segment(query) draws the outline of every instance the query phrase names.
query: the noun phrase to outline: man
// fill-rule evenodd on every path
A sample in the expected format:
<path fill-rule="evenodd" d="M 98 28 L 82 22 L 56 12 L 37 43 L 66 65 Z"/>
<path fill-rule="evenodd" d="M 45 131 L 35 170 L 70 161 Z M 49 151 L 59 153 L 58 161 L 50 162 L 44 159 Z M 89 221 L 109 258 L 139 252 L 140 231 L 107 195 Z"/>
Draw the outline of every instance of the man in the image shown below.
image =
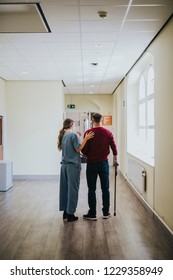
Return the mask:
<path fill-rule="evenodd" d="M 88 189 L 88 198 L 89 210 L 87 214 L 82 216 L 84 219 L 91 220 L 97 220 L 96 211 L 96 189 L 97 177 L 99 176 L 101 184 L 102 193 L 103 217 L 105 219 L 109 219 L 110 215 L 109 209 L 110 205 L 109 178 L 109 171 L 108 156 L 110 152 L 110 147 L 112 151 L 114 156 L 114 165 L 118 165 L 117 160 L 117 149 L 115 141 L 112 132 L 105 128 L 101 126 L 102 115 L 98 113 L 94 113 L 92 117 L 93 127 L 85 132 L 84 137 L 87 132 L 94 131 L 94 138 L 90 139 L 82 150 L 82 152 L 87 158 L 87 165 L 86 174 Z"/>

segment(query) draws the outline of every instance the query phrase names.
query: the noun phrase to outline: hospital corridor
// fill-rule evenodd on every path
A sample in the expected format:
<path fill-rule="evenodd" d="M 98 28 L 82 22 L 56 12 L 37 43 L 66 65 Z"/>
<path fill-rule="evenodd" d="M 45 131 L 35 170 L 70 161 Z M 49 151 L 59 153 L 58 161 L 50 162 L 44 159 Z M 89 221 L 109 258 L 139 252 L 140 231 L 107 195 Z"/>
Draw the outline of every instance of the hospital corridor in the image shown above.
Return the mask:
<path fill-rule="evenodd" d="M 10 0 L 0 1 L 0 260 L 142 260 L 173 260 L 173 76 L 173 0 L 27 0 Z M 93 194 L 96 165 L 102 175 L 102 181 L 98 176 L 96 191 L 97 202 L 95 215 L 95 198 Z M 69 190 L 73 193 L 69 209 L 65 200 L 69 197 Z M 88 130 L 96 131 L 86 139 Z M 75 179 L 75 188 L 69 184 Z M 79 195 L 73 191 L 79 187 Z M 110 189 L 110 210 L 109 207 L 109 187 Z M 117 176 L 115 176 L 115 164 L 117 168 Z M 67 214 L 67 221 L 62 217 Z"/>

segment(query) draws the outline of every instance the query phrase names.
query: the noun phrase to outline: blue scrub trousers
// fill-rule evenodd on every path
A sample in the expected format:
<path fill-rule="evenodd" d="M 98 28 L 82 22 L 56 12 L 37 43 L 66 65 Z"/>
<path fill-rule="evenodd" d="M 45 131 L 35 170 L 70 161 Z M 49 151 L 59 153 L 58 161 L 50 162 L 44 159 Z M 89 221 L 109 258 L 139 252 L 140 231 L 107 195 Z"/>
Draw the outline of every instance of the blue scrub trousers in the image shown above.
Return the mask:
<path fill-rule="evenodd" d="M 80 176 L 81 166 L 80 164 L 68 163 L 63 163 L 61 164 L 60 181 L 60 195 L 59 197 L 60 203 L 59 205 L 60 211 L 65 211 L 69 214 L 73 215 L 75 213 L 77 206 L 78 200 L 78 196 L 80 181 Z"/>

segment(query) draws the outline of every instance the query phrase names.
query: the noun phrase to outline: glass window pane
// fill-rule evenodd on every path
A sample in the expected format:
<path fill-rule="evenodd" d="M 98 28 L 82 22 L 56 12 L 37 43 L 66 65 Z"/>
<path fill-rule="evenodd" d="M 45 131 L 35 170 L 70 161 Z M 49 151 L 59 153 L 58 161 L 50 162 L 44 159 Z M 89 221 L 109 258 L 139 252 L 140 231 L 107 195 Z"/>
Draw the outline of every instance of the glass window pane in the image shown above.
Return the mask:
<path fill-rule="evenodd" d="M 154 92 L 154 71 L 153 67 L 150 67 L 148 74 L 147 87 L 147 95 L 153 94 Z"/>
<path fill-rule="evenodd" d="M 139 105 L 139 126 L 145 126 L 146 124 L 146 116 L 145 107 L 145 103 L 143 103 Z"/>
<path fill-rule="evenodd" d="M 143 99 L 144 97 L 145 99 L 145 81 L 143 75 L 140 79 L 139 86 L 139 100 Z"/>
<path fill-rule="evenodd" d="M 146 129 L 139 129 L 139 144 L 141 153 L 145 154 L 146 148 Z"/>
<path fill-rule="evenodd" d="M 148 101 L 147 106 L 147 125 L 154 125 L 154 99 L 152 99 Z"/>

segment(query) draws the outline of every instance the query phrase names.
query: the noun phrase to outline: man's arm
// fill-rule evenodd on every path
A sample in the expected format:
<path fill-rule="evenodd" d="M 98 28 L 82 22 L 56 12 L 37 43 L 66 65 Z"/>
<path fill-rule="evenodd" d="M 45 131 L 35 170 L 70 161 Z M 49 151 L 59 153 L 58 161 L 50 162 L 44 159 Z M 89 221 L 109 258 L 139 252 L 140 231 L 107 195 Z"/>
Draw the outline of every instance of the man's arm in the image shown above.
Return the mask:
<path fill-rule="evenodd" d="M 114 166 L 118 166 L 119 165 L 117 161 L 118 150 L 117 149 L 116 143 L 114 139 L 113 135 L 112 133 L 111 138 L 110 144 L 114 157 L 114 164 L 113 162 Z"/>

